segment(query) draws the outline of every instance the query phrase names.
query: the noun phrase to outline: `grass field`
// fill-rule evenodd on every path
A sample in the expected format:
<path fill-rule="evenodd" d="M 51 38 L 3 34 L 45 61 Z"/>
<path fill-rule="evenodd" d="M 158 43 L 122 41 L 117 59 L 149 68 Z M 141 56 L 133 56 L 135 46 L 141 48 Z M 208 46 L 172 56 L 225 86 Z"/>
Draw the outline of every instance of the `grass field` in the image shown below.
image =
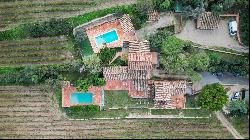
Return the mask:
<path fill-rule="evenodd" d="M 43 138 L 219 138 L 233 138 L 229 132 L 224 128 L 222 126 L 218 120 L 214 118 L 208 119 L 145 119 L 107 120 L 70 121 L 61 117 L 60 112 L 54 105 L 52 93 L 43 92 L 39 88 L 35 87 L 3 86 L 5 87 L 0 87 L 0 138 L 36 138 L 34 139 Z"/>
<path fill-rule="evenodd" d="M 0 41 L 0 67 L 3 66 L 17 66 L 31 64 L 61 64 L 70 62 L 73 58 L 71 51 L 73 44 L 64 36 L 60 36 L 56 37 L 53 37 L 35 38 L 19 40 L 5 41 Z"/>
<path fill-rule="evenodd" d="M 128 91 L 105 91 L 105 107 L 111 108 L 113 107 L 117 108 L 122 107 L 153 107 L 153 100 L 145 99 L 134 99 L 130 97 L 129 98 Z"/>
<path fill-rule="evenodd" d="M 237 117 L 233 118 L 235 117 L 230 117 L 229 115 L 225 115 L 228 120 L 233 126 L 245 139 L 249 139 L 249 118 L 248 120 L 247 116 Z"/>
<path fill-rule="evenodd" d="M 43 21 L 52 18 L 64 18 L 74 16 L 101 9 L 109 8 L 118 5 L 123 5 L 135 2 L 135 0 L 127 0 L 127 3 L 122 0 L 69 0 L 50 0 L 52 1 L 46 0 L 41 0 L 31 1 L 23 0 L 19 1 L 11 0 L 3 0 L 5 1 L 0 1 L 0 30 L 4 30 L 10 28 L 12 28 L 22 23 L 32 22 L 39 21 Z"/>

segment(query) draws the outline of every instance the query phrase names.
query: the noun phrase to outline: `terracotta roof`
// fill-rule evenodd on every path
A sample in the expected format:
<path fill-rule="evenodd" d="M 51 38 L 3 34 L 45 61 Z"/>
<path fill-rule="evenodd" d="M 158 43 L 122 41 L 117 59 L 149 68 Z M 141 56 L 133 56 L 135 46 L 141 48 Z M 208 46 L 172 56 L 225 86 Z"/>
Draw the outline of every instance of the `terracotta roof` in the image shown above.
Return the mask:
<path fill-rule="evenodd" d="M 173 80 L 169 81 L 165 80 L 166 81 L 154 81 L 155 91 L 155 107 L 160 108 L 173 108 L 184 107 L 184 103 L 185 103 L 184 99 L 184 95 L 186 92 L 186 81 L 184 80 Z"/>
<path fill-rule="evenodd" d="M 218 28 L 219 24 L 219 17 L 214 15 L 210 12 L 205 12 L 203 13 L 198 16 L 197 23 L 197 28 L 200 29 L 213 29 Z"/>
<path fill-rule="evenodd" d="M 126 66 L 114 66 L 112 67 L 104 67 L 103 69 L 103 73 L 105 80 L 105 81 L 110 80 L 124 80 L 128 79 L 128 67 Z"/>
<path fill-rule="evenodd" d="M 159 17 L 159 15 L 160 15 L 158 11 L 154 10 L 153 10 L 149 12 L 149 15 L 148 20 L 151 22 L 158 21 Z"/>
<path fill-rule="evenodd" d="M 137 40 L 133 41 L 130 41 L 129 44 L 129 51 L 130 53 L 145 52 L 150 52 L 149 41 L 145 40 L 146 41 L 141 41 L 141 42 Z"/>
<path fill-rule="evenodd" d="M 124 14 L 120 20 L 121 24 L 122 27 L 125 33 L 131 33 L 129 32 L 135 33 L 135 29 L 131 20 L 128 14 Z"/>

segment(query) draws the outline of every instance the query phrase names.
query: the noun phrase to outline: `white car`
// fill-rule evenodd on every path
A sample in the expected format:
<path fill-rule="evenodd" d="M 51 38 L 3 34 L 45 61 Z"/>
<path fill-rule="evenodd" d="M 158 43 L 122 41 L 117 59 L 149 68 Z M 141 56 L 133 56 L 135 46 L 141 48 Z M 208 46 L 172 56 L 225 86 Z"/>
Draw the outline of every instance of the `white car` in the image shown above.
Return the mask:
<path fill-rule="evenodd" d="M 229 27 L 229 32 L 230 36 L 235 36 L 237 32 L 237 22 L 235 21 L 230 21 L 228 25 Z"/>
<path fill-rule="evenodd" d="M 232 95 L 234 96 L 230 99 L 233 101 L 235 101 L 239 99 L 240 97 L 240 92 L 236 92 Z"/>

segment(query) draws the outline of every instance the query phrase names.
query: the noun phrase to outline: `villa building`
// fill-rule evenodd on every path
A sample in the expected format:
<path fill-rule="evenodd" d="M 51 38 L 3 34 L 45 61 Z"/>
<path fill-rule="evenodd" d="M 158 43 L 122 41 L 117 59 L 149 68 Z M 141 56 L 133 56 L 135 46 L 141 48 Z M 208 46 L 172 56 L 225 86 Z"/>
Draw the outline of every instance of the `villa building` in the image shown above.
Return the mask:
<path fill-rule="evenodd" d="M 186 80 L 171 80 L 167 79 L 163 80 L 152 80 L 153 73 L 153 69 L 159 66 L 159 62 L 158 53 L 150 51 L 150 42 L 146 40 L 141 41 L 137 38 L 136 33 L 130 18 L 129 19 L 129 15 L 125 14 L 120 19 L 112 14 L 104 17 L 78 27 L 73 30 L 84 30 L 87 34 L 94 52 L 97 53 L 105 46 L 112 48 L 119 47 L 125 47 L 128 54 L 128 66 L 119 66 L 103 67 L 103 75 L 106 83 L 104 87 L 100 87 L 90 86 L 87 93 L 85 98 L 91 98 L 88 94 L 91 93 L 92 98 L 88 100 L 82 104 L 74 104 L 72 98 L 72 93 L 77 94 L 76 88 L 75 88 L 69 84 L 66 84 L 63 89 L 63 107 L 68 107 L 74 105 L 83 105 L 92 104 L 100 106 L 104 106 L 104 90 L 127 90 L 128 94 L 131 98 L 142 99 L 146 99 L 150 98 L 154 100 L 154 108 L 185 108 L 185 99 L 184 95 L 186 92 Z"/>

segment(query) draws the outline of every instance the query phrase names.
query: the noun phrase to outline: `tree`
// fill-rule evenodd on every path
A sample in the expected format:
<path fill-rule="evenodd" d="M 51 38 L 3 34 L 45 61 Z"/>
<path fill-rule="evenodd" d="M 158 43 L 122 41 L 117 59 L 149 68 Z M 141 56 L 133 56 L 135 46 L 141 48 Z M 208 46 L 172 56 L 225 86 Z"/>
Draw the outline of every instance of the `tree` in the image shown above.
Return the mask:
<path fill-rule="evenodd" d="M 240 117 L 243 115 L 246 115 L 248 112 L 248 106 L 244 100 L 239 100 L 235 101 L 231 101 L 230 104 L 230 115 Z"/>
<path fill-rule="evenodd" d="M 116 53 L 115 49 L 107 48 L 109 47 L 103 47 L 105 48 L 101 49 L 98 55 L 100 59 L 103 66 L 108 66 L 110 61 L 112 60 Z"/>
<path fill-rule="evenodd" d="M 223 7 L 224 11 L 229 11 L 232 7 L 233 9 L 234 4 L 235 6 L 236 1 L 234 0 L 224 0 Z"/>
<path fill-rule="evenodd" d="M 84 71 L 88 73 L 89 72 L 90 74 L 94 74 L 98 73 L 102 71 L 101 66 L 101 59 L 95 54 L 93 54 L 87 57 L 84 57 L 83 60 L 83 65 Z"/>
<path fill-rule="evenodd" d="M 191 67 L 195 70 L 199 71 L 203 71 L 207 70 L 208 66 L 209 66 L 209 62 L 210 60 L 208 55 L 203 51 L 203 52 L 198 53 L 194 54 L 193 53 L 189 59 Z"/>
<path fill-rule="evenodd" d="M 184 5 L 183 12 L 184 17 L 188 18 L 197 19 L 198 15 L 199 15 L 205 11 L 205 9 L 208 5 L 207 1 L 201 0 L 195 0 L 193 1 L 185 0 L 181 2 L 185 4 L 182 5 Z"/>
<path fill-rule="evenodd" d="M 147 15 L 149 11 L 153 10 L 154 6 L 153 5 L 153 1 L 151 0 L 138 0 L 137 4 L 136 5 L 138 11 L 141 15 L 145 15 L 146 16 Z"/>
<path fill-rule="evenodd" d="M 85 31 L 78 29 L 80 30 L 76 30 L 75 33 L 75 40 L 78 45 L 80 45 L 82 41 L 86 39 L 87 37 L 87 35 Z"/>
<path fill-rule="evenodd" d="M 204 87 L 202 89 L 198 95 L 198 97 L 197 102 L 200 107 L 209 110 L 216 111 L 221 110 L 223 106 L 227 103 L 228 99 L 227 93 L 223 86 L 224 85 L 222 85 L 218 83 L 214 83 L 214 84 L 207 85 Z"/>
<path fill-rule="evenodd" d="M 194 82 L 200 81 L 202 77 L 195 71 L 205 70 L 207 69 L 209 62 L 209 56 L 204 52 L 195 52 L 190 51 L 190 44 L 184 41 L 173 36 L 168 36 L 160 47 L 161 49 L 161 55 L 160 60 L 161 64 L 166 72 L 170 74 L 172 73 L 176 74 L 184 74 L 188 75 L 190 79 Z"/>
<path fill-rule="evenodd" d="M 167 10 L 170 6 L 171 5 L 171 1 L 169 0 L 165 0 L 164 2 L 160 4 L 160 8 L 163 10 Z"/>
<path fill-rule="evenodd" d="M 218 15 L 222 13 L 223 13 L 223 8 L 222 4 L 214 4 L 211 6 L 211 10 L 214 15 Z"/>

